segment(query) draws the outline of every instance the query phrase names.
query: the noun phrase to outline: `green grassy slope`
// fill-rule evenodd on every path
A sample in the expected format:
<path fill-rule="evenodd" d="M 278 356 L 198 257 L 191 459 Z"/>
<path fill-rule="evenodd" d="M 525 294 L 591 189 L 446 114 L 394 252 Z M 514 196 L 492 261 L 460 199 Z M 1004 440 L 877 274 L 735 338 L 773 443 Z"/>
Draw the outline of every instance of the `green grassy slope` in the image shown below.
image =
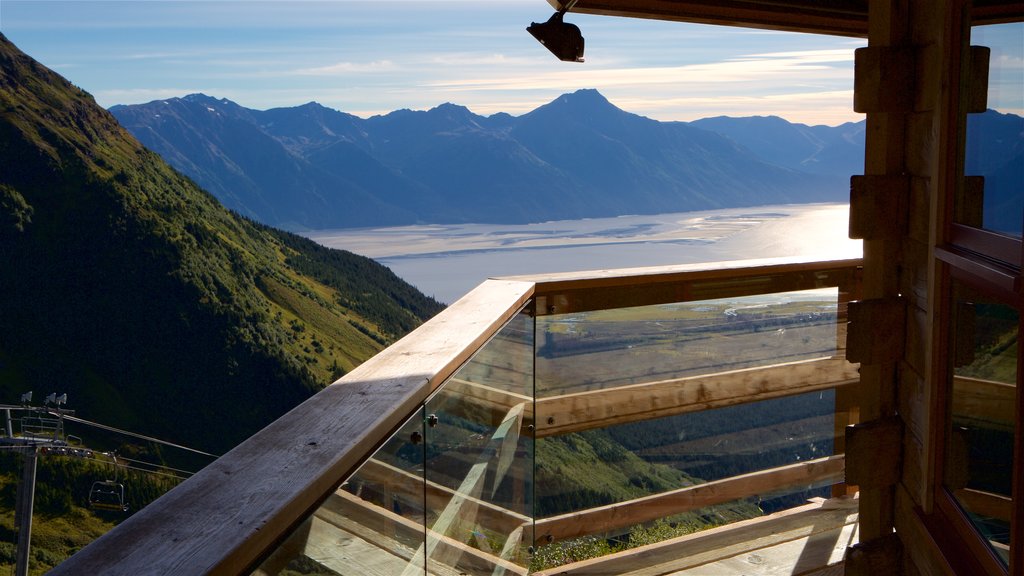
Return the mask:
<path fill-rule="evenodd" d="M 368 259 L 318 246 L 302 238 L 256 224 L 224 209 L 217 201 L 143 147 L 88 95 L 19 51 L 0 34 L 0 261 L 0 402 L 16 400 L 22 391 L 69 392 L 70 404 L 81 416 L 212 451 L 224 451 L 441 309 L 439 305 Z"/>

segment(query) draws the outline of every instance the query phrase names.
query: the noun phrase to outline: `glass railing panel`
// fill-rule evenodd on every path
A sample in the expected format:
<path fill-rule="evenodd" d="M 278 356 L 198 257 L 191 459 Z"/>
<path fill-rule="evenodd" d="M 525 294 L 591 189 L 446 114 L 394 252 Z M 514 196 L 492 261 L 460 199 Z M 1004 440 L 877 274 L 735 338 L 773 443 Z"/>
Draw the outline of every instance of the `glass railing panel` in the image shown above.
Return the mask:
<path fill-rule="evenodd" d="M 836 320 L 839 306 L 836 288 L 665 304 L 538 317 L 538 393 L 540 397 L 606 388 L 832 356 L 837 354 Z"/>
<path fill-rule="evenodd" d="M 511 321 L 444 385 L 426 404 L 426 478 L 428 495 L 426 555 L 428 572 L 440 574 L 525 574 L 529 560 L 529 549 L 533 542 L 533 347 L 534 321 L 528 312 L 522 312 Z"/>
<path fill-rule="evenodd" d="M 845 423 L 846 395 L 836 390 L 858 380 L 856 367 L 845 361 L 844 305 L 838 288 L 831 288 L 543 316 L 538 319 L 536 484 L 536 531 L 541 547 L 535 564 L 549 566 L 552 556 L 579 556 L 581 549 L 611 551 L 664 535 L 707 528 L 804 504 L 811 497 L 829 497 L 843 478 L 843 459 L 837 455 L 837 435 Z"/>
<path fill-rule="evenodd" d="M 360 576 L 372 574 L 424 574 L 424 545 L 425 539 L 424 516 L 426 495 L 423 475 L 425 414 L 421 406 L 387 442 L 346 481 L 341 484 L 263 563 L 254 575 L 315 575 Z"/>

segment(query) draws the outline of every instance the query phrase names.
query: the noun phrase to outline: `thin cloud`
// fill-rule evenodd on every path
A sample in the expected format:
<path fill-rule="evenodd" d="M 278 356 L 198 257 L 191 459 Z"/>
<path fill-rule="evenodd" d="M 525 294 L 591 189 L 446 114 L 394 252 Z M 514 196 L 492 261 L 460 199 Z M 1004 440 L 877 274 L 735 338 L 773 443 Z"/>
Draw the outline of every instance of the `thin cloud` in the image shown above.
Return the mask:
<path fill-rule="evenodd" d="M 420 63 L 433 65 L 466 67 L 471 66 L 533 66 L 536 62 L 535 58 L 509 56 L 505 54 L 479 54 L 468 52 L 460 53 L 441 53 L 415 59 Z"/>
<path fill-rule="evenodd" d="M 854 62 L 854 51 L 851 49 L 819 49 L 817 50 L 785 51 L 754 54 L 738 57 L 739 60 L 748 59 L 760 60 L 767 59 L 778 59 L 805 62 Z"/>
<path fill-rule="evenodd" d="M 368 62 L 340 62 L 326 66 L 307 68 L 302 68 L 292 71 L 290 74 L 304 76 L 335 76 L 340 74 L 357 73 L 388 72 L 393 72 L 399 70 L 399 66 L 390 60 L 380 60 Z"/>

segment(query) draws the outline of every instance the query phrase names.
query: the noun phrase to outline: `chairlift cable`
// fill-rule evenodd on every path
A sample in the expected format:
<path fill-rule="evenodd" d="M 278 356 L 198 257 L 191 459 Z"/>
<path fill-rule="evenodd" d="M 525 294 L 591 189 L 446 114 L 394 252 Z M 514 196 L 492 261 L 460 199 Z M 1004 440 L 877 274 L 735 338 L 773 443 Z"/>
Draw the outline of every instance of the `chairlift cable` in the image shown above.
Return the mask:
<path fill-rule="evenodd" d="M 144 473 L 169 477 L 179 480 L 186 480 L 188 476 L 180 476 L 176 474 L 138 467 L 125 464 L 115 464 L 111 461 L 98 458 L 94 455 L 91 459 L 91 461 L 101 464 L 105 464 L 123 468 L 127 470 L 132 470 Z M 181 470 L 177 470 L 190 475 L 194 475 L 194 473 Z M 105 454 L 100 451 L 95 454 Z M 124 460 L 124 458 L 119 458 L 119 460 Z"/>
<path fill-rule="evenodd" d="M 177 480 L 186 480 L 188 477 L 179 476 L 175 474 L 160 472 L 132 466 L 124 465 L 123 467 L 128 470 L 132 470 L 137 471 L 143 473 L 166 477 L 173 478 Z"/>
<path fill-rule="evenodd" d="M 147 441 L 156 443 L 210 457 L 216 458 L 219 456 L 177 444 L 131 432 L 106 425 L 93 422 L 73 416 L 67 415 L 63 415 L 64 419 L 70 421 L 92 426 L 102 429 L 130 436 Z"/>
<path fill-rule="evenodd" d="M 195 474 L 195 472 L 189 470 L 179 469 L 164 465 L 152 463 L 146 461 L 133 459 L 122 456 L 118 456 L 118 459 L 128 462 L 150 466 L 157 469 L 166 470 L 170 470 L 191 475 Z"/>

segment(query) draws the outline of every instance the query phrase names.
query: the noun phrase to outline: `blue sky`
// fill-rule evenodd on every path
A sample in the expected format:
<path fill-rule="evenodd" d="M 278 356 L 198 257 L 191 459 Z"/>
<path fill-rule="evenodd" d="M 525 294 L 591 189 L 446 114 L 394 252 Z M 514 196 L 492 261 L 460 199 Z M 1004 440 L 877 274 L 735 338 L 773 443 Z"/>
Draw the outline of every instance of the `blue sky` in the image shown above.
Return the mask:
<path fill-rule="evenodd" d="M 364 117 L 403 108 L 427 109 L 447 101 L 464 105 L 479 114 L 528 112 L 566 92 L 595 87 L 624 110 L 663 120 L 689 120 L 723 114 L 736 116 L 773 114 L 808 124 L 836 124 L 863 118 L 852 111 L 853 50 L 865 42 L 855 39 L 570 14 L 564 19 L 581 27 L 586 40 L 586 63 L 560 63 L 524 30 L 533 21 L 545 21 L 553 11 L 544 0 L 437 0 L 205 1 L 98 1 L 0 0 L 0 30 L 24 51 L 94 95 L 101 105 L 136 103 L 200 92 L 257 109 L 298 105 L 311 101 Z"/>

